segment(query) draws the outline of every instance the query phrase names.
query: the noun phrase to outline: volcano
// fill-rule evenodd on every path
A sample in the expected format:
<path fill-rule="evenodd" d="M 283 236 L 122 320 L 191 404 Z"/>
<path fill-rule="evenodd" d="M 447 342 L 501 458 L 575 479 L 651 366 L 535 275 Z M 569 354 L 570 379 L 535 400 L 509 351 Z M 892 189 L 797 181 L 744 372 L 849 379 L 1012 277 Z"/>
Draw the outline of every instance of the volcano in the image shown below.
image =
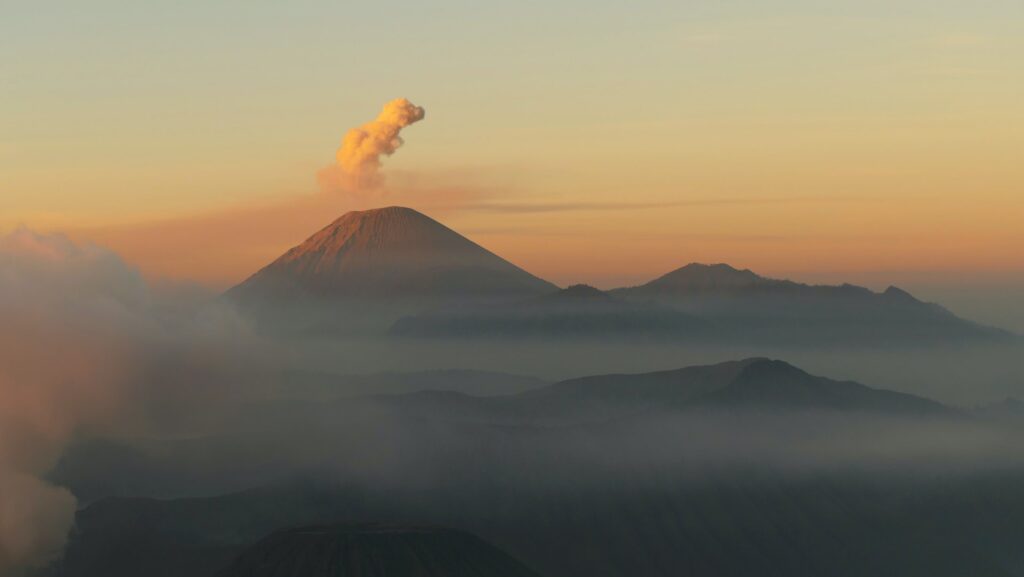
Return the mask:
<path fill-rule="evenodd" d="M 229 296 L 240 300 L 315 297 L 324 298 L 353 297 L 388 298 L 402 297 L 495 296 L 499 297 L 535 295 L 555 291 L 556 287 L 514 265 L 427 216 L 412 209 L 396 206 L 347 213 L 277 259 L 229 292 Z"/>
<path fill-rule="evenodd" d="M 487 303 L 535 296 L 557 291 L 557 287 L 527 272 L 418 211 L 403 206 L 348 212 L 226 293 L 225 297 L 242 309 L 259 325 L 274 332 L 296 333 L 349 334 L 380 333 L 400 317 L 443 306 Z"/>

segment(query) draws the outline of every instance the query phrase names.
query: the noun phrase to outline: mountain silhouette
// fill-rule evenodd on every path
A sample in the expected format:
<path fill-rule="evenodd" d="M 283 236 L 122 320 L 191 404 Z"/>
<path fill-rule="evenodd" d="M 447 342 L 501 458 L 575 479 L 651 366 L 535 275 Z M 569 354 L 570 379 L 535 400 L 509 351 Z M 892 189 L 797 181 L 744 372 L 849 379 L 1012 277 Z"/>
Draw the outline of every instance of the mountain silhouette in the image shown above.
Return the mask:
<path fill-rule="evenodd" d="M 521 269 L 420 212 L 403 206 L 348 212 L 227 292 L 225 296 L 267 326 L 288 331 L 313 332 L 380 332 L 402 315 L 425 310 L 451 302 L 481 302 L 540 294 L 556 290 L 555 286 Z"/>
<path fill-rule="evenodd" d="M 379 524 L 347 524 L 292 528 L 275 532 L 241 553 L 218 577 L 405 577 L 418 575 L 456 577 L 538 577 L 536 573 L 498 549 L 469 533 L 441 527 Z"/>
<path fill-rule="evenodd" d="M 769 278 L 724 264 L 689 264 L 642 285 L 605 291 L 581 284 L 561 290 L 498 256 L 429 217 L 409 208 L 392 207 L 347 213 L 227 292 L 225 296 L 266 327 L 305 334 L 342 333 L 415 337 L 496 338 L 658 338 L 734 344 L 861 344 L 879 346 L 1014 338 L 1010 333 L 963 320 L 937 304 L 923 302 L 895 286 L 879 293 L 854 285 L 810 285 Z"/>
<path fill-rule="evenodd" d="M 612 290 L 610 294 L 631 301 L 657 303 L 713 321 L 723 336 L 732 342 L 763 342 L 809 344 L 866 344 L 877 345 L 901 343 L 919 344 L 973 340 L 1002 340 L 1014 338 L 1008 332 L 978 324 L 958 317 L 938 304 L 920 301 L 904 290 L 891 286 L 881 293 L 852 284 L 830 285 L 813 285 L 763 277 L 749 270 L 740 270 L 725 264 L 708 264 L 691 263 L 642 285 Z"/>
<path fill-rule="evenodd" d="M 762 277 L 747 269 L 739 270 L 725 263 L 709 264 L 691 263 L 633 289 L 618 289 L 620 293 L 652 294 L 684 292 L 713 292 L 747 290 L 754 288 L 763 288 L 783 286 L 787 284 L 794 284 Z"/>
<path fill-rule="evenodd" d="M 947 417 L 960 415 L 957 411 L 932 400 L 900 392 L 874 388 L 852 381 L 840 381 L 814 375 L 783 361 L 764 358 L 750 358 L 742 360 L 647 373 L 598 375 L 567 380 L 514 397 L 549 406 L 580 407 L 590 404 L 614 405 L 624 408 L 693 409 L 697 408 L 730 409 L 813 409 Z"/>
<path fill-rule="evenodd" d="M 555 289 L 553 285 L 528 273 L 420 212 L 403 206 L 348 212 L 277 259 L 231 290 L 229 294 L 237 298 L 276 296 L 359 297 L 445 296 L 450 295 L 486 296 L 535 294 Z"/>

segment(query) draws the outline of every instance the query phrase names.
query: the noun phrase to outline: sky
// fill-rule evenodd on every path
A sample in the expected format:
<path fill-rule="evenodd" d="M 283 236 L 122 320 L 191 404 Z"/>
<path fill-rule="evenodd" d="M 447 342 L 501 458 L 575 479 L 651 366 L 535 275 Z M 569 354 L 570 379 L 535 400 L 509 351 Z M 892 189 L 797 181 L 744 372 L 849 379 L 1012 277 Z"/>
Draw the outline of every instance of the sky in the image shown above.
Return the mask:
<path fill-rule="evenodd" d="M 1017 0 L 786 0 L 433 2 L 0 1 L 0 232 L 24 225 L 108 245 L 151 276 L 190 280 L 219 289 L 233 284 L 349 209 L 396 204 L 418 208 L 517 264 L 557 283 L 587 282 L 602 287 L 642 282 L 689 262 L 726 262 L 770 276 L 814 282 L 855 282 L 879 289 L 895 283 L 979 320 L 1024 330 L 1024 115 L 1024 4 Z M 385 103 L 401 96 L 426 109 L 426 118 L 402 132 L 406 145 L 385 163 L 386 189 L 362 196 L 331 195 L 318 188 L 316 174 L 332 162 L 344 131 L 373 119 Z"/>

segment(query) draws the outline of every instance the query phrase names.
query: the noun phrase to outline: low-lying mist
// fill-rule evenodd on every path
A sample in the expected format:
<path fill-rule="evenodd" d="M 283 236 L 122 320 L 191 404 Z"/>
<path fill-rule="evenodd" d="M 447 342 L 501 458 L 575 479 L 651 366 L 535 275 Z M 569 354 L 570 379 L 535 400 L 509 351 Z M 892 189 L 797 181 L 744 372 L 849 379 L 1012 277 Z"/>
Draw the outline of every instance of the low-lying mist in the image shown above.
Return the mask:
<path fill-rule="evenodd" d="M 197 311 L 181 291 L 154 292 L 135 271 L 114 254 L 96 246 L 75 244 L 61 236 L 43 236 L 22 228 L 0 239 L 0 488 L 0 574 L 8 574 L 21 567 L 38 563 L 60 551 L 74 515 L 75 500 L 67 490 L 42 480 L 74 435 L 114 435 L 126 437 L 155 434 L 183 427 L 205 407 L 227 397 L 230 387 L 251 369 L 251 358 L 240 351 L 254 345 L 241 322 L 228 311 L 209 306 Z"/>
<path fill-rule="evenodd" d="M 57 478 L 79 489 L 88 500 L 110 495 L 172 497 L 221 494 L 301 479 L 338 483 L 402 495 L 432 490 L 505 493 L 536 492 L 555 495 L 660 480 L 699 483 L 754 473 L 784 479 L 833 475 L 884 480 L 953 478 L 1024 470 L 1024 428 L 983 422 L 970 417 L 943 419 L 834 413 L 826 411 L 747 411 L 646 413 L 611 421 L 550 417 L 540 423 L 524 423 L 489 412 L 450 407 L 423 398 L 402 401 L 348 400 L 325 406 L 322 402 L 253 407 L 221 433 L 195 439 L 121 441 L 79 446 L 57 471 Z M 106 471 L 90 470 L 91 460 L 110 464 Z"/>
<path fill-rule="evenodd" d="M 370 339 L 294 339 L 273 341 L 256 336 L 241 316 L 214 297 L 187 287 L 150 286 L 115 254 L 102 248 L 20 230 L 0 240 L 0 524 L 0 576 L 42 563 L 61 552 L 77 506 L 108 495 L 169 497 L 218 494 L 298 479 L 317 479 L 410 496 L 431 491 L 488 498 L 531 491 L 554 495 L 653 480 L 698 482 L 747 471 L 786 476 L 856 473 L 875 478 L 975 474 L 1024 467 L 1024 429 L 1012 422 L 991 422 L 965 411 L 939 416 L 884 415 L 811 410 L 626 410 L 614 405 L 522 406 L 514 396 L 474 397 L 452 391 L 354 397 L 330 394 L 332 380 L 345 391 L 345 374 L 361 373 L 360 392 L 372 391 L 373 372 L 460 368 L 533 375 L 548 380 L 610 372 L 645 372 L 754 356 L 779 357 L 814 373 L 907 391 L 967 407 L 1018 393 L 1024 374 L 1020 347 L 875 350 L 729 348 L 600 341 L 478 342 Z M 317 374 L 317 398 L 306 400 L 279 385 L 283 374 Z"/>
<path fill-rule="evenodd" d="M 1009 397 L 1024 397 L 1024 342 L 884 347 L 719 346 L 694 343 L 599 339 L 523 339 L 504 341 L 441 339 L 328 339 L 324 338 L 280 343 L 296 363 L 328 373 L 374 372 L 384 370 L 422 370 L 460 368 L 533 375 L 552 382 L 584 375 L 611 373 L 639 373 L 760 356 L 783 359 L 813 373 L 839 379 L 850 379 L 873 386 L 916 394 L 958 406 L 969 407 L 996 402 Z"/>

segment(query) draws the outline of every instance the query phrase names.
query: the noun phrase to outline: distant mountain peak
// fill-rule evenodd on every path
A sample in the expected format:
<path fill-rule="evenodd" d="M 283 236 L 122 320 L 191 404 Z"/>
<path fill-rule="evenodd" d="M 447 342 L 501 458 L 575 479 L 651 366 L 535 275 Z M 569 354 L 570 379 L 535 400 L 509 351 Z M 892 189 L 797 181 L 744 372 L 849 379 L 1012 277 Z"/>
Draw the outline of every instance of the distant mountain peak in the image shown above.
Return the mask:
<path fill-rule="evenodd" d="M 785 383 L 789 384 L 798 383 L 805 383 L 821 379 L 785 361 L 775 359 L 761 358 L 759 359 L 747 359 L 731 385 L 736 386 L 751 386 L 762 388 L 769 384 Z"/>
<path fill-rule="evenodd" d="M 742 372 L 748 375 L 779 377 L 809 376 L 807 372 L 787 362 L 781 360 L 765 358 L 749 358 L 741 361 L 744 365 Z"/>
<path fill-rule="evenodd" d="M 710 290 L 733 289 L 772 284 L 779 282 L 760 276 L 748 269 L 738 269 L 724 263 L 707 264 L 699 263 L 690 263 L 658 278 L 643 286 L 658 290 Z"/>
<path fill-rule="evenodd" d="M 678 271 L 695 270 L 707 270 L 722 271 L 731 273 L 742 272 L 751 272 L 747 269 L 738 269 L 727 263 L 709 263 L 691 262 L 676 270 Z"/>
<path fill-rule="evenodd" d="M 555 298 L 576 299 L 599 300 L 607 300 L 613 298 L 605 292 L 590 285 L 584 284 L 574 284 L 562 289 L 553 295 Z"/>
<path fill-rule="evenodd" d="M 908 292 L 895 286 L 888 286 L 882 294 L 891 299 L 897 299 L 908 302 L 920 302 Z"/>
<path fill-rule="evenodd" d="M 838 381 L 814 375 L 784 361 L 757 357 L 709 365 L 701 365 L 654 373 L 600 375 L 567 380 L 536 391 L 524 393 L 522 397 L 539 398 L 559 397 L 572 400 L 577 405 L 582 400 L 598 400 L 636 406 L 718 409 L 817 409 L 871 411 L 889 413 L 951 415 L 956 412 L 934 401 L 898 392 L 872 388 L 852 381 Z"/>

